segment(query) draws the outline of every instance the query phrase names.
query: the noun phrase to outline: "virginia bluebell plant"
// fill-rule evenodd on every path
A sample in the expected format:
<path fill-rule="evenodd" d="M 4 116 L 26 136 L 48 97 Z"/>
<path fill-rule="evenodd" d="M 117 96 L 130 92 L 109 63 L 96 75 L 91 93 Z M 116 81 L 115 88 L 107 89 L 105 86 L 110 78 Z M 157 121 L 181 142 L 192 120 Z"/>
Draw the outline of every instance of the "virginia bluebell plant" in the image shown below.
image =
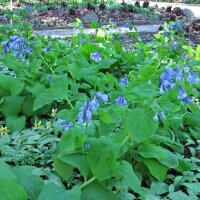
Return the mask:
<path fill-rule="evenodd" d="M 100 52 L 93 52 L 95 53 L 91 53 L 90 56 L 91 59 L 98 63 L 99 62 L 102 60 Z"/>
<path fill-rule="evenodd" d="M 179 88 L 179 93 L 177 98 L 182 100 L 184 102 L 188 104 L 190 104 L 193 99 L 193 97 L 192 96 L 188 96 L 184 88 L 182 86 L 180 87 Z"/>
<path fill-rule="evenodd" d="M 81 45 L 85 43 L 86 41 L 83 37 L 80 41 L 80 43 Z"/>
<path fill-rule="evenodd" d="M 195 84 L 199 82 L 198 76 L 199 75 L 195 72 L 190 71 L 188 76 L 187 79 L 188 82 L 191 83 Z"/>
<path fill-rule="evenodd" d="M 18 57 L 20 60 L 24 61 L 26 55 L 30 55 L 32 52 L 32 51 L 31 47 L 30 47 L 26 45 L 27 39 L 25 37 L 15 36 L 10 36 L 9 40 L 7 41 L 2 42 L 2 44 L 4 48 L 5 51 L 8 52 L 12 50 L 14 52 L 14 56 Z"/>

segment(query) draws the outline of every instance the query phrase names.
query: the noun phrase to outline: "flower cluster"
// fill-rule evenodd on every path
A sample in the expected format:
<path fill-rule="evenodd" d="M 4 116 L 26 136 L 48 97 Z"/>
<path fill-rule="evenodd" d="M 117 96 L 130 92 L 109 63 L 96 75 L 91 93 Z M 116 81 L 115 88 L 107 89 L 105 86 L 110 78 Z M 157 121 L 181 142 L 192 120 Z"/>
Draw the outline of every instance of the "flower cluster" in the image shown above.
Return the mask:
<path fill-rule="evenodd" d="M 102 92 L 97 92 L 95 96 L 91 101 L 87 101 L 80 109 L 77 117 L 78 123 L 81 124 L 85 122 L 88 122 L 92 120 L 92 113 L 95 112 L 100 105 L 99 103 L 101 102 L 104 103 L 108 100 L 108 95 L 104 94 L 100 93 Z"/>
<path fill-rule="evenodd" d="M 14 56 L 16 56 L 23 61 L 24 61 L 25 55 L 30 55 L 31 53 L 31 47 L 30 47 L 26 45 L 27 39 L 25 37 L 15 36 L 10 36 L 9 40 L 7 41 L 2 42 L 2 44 L 4 48 L 5 51 L 7 52 L 11 50 L 14 52 Z"/>
<path fill-rule="evenodd" d="M 100 52 L 93 52 L 95 53 L 91 53 L 90 56 L 91 59 L 98 63 L 99 62 L 102 60 Z"/>
<path fill-rule="evenodd" d="M 193 99 L 193 97 L 192 96 L 188 96 L 184 88 L 182 86 L 180 87 L 179 88 L 179 93 L 177 98 L 182 100 L 184 102 L 188 104 L 190 104 Z"/>
<path fill-rule="evenodd" d="M 128 106 L 127 102 L 124 97 L 125 96 L 119 96 L 115 101 L 115 102 L 117 105 L 121 105 L 125 107 L 126 108 L 128 108 Z"/>
<path fill-rule="evenodd" d="M 176 21 L 175 23 L 171 25 L 167 24 L 164 28 L 165 34 L 166 36 L 170 36 L 171 33 L 170 32 L 171 30 L 176 31 L 182 33 L 184 33 L 184 30 L 183 29 L 180 21 Z"/>
<path fill-rule="evenodd" d="M 119 79 L 119 83 L 126 87 L 127 86 L 129 82 L 128 83 L 128 78 L 124 77 L 124 78 Z"/>
<path fill-rule="evenodd" d="M 166 68 L 159 78 L 160 88 L 159 94 L 163 94 L 167 92 L 169 89 L 173 89 L 176 85 L 176 81 L 182 80 L 186 79 L 185 80 L 189 83 L 195 84 L 199 82 L 198 75 L 196 72 L 190 70 L 190 68 L 188 67 L 183 66 L 181 70 L 180 69 L 180 68 L 176 66 L 177 67 L 171 68 Z M 177 98 L 182 100 L 183 101 L 188 104 L 193 100 L 193 98 L 192 96 L 188 96 L 183 87 L 179 87 L 179 93 Z"/>
<path fill-rule="evenodd" d="M 64 131 L 68 131 L 70 127 L 74 126 L 73 125 L 73 122 L 71 122 L 67 123 L 67 121 L 62 119 L 58 119 L 57 124 L 59 129 L 62 129 Z"/>

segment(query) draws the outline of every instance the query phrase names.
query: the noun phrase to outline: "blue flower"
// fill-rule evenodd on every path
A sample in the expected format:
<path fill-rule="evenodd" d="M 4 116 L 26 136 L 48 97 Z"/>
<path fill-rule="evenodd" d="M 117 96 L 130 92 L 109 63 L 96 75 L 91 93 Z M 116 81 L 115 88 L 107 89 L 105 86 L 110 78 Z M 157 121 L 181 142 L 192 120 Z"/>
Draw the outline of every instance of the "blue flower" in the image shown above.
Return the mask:
<path fill-rule="evenodd" d="M 180 70 L 178 66 L 174 67 L 173 69 L 175 73 L 175 75 L 176 81 L 181 80 L 182 76 L 182 72 Z"/>
<path fill-rule="evenodd" d="M 124 78 L 119 79 L 119 83 L 120 83 L 126 87 L 127 86 L 129 82 L 128 83 L 128 78 L 124 77 Z"/>
<path fill-rule="evenodd" d="M 86 41 L 83 37 L 80 41 L 80 43 L 81 45 L 85 43 Z"/>
<path fill-rule="evenodd" d="M 158 119 L 157 112 L 153 117 L 153 121 L 158 121 Z"/>
<path fill-rule="evenodd" d="M 51 74 L 48 78 L 48 79 L 49 84 L 52 80 L 52 78 Z"/>
<path fill-rule="evenodd" d="M 17 36 L 10 36 L 8 41 L 2 42 L 2 44 L 4 48 L 5 51 L 7 52 L 11 50 L 13 51 L 14 56 L 15 56 L 22 60 L 23 62 L 26 55 L 30 55 L 32 52 L 30 51 L 32 51 L 31 47 L 30 47 L 26 45 L 27 39 L 23 37 Z"/>
<path fill-rule="evenodd" d="M 160 117 L 164 120 L 166 119 L 166 116 L 164 112 L 162 111 L 159 112 Z"/>
<path fill-rule="evenodd" d="M 184 100 L 183 98 L 183 102 L 188 103 L 186 104 L 190 104 L 192 102 L 193 98 L 192 96 L 187 96 Z"/>
<path fill-rule="evenodd" d="M 177 47 L 179 43 L 176 41 L 174 41 L 172 45 L 172 49 L 175 50 L 177 50 Z"/>
<path fill-rule="evenodd" d="M 183 29 L 180 21 L 176 21 L 171 27 L 171 30 L 179 31 L 178 32 L 182 33 L 185 31 Z"/>
<path fill-rule="evenodd" d="M 91 59 L 98 63 L 99 62 L 102 60 L 100 52 L 93 52 L 95 53 L 91 53 L 90 56 Z"/>
<path fill-rule="evenodd" d="M 179 87 L 179 93 L 177 98 L 182 100 L 183 99 L 187 97 L 187 94 L 184 88 L 183 87 Z"/>
<path fill-rule="evenodd" d="M 25 8 L 27 12 L 32 12 L 32 9 L 30 5 L 28 3 L 27 5 L 26 3 Z"/>
<path fill-rule="evenodd" d="M 125 96 L 119 96 L 115 101 L 117 105 L 122 105 L 126 108 L 128 108 L 128 106 L 127 102 L 124 97 Z"/>
<path fill-rule="evenodd" d="M 173 70 L 172 68 L 168 68 L 166 69 L 165 69 L 163 73 L 161 75 L 159 79 L 160 85 L 160 89 L 159 94 L 163 94 L 168 91 L 169 88 L 173 89 L 175 86 L 175 74 L 176 74 Z"/>
<path fill-rule="evenodd" d="M 96 95 L 98 99 L 99 100 L 104 103 L 108 100 L 108 95 L 104 94 L 100 93 L 102 92 L 97 92 Z"/>
<path fill-rule="evenodd" d="M 68 131 L 69 129 L 69 128 L 73 126 L 73 122 L 71 122 L 67 123 L 66 120 L 60 119 L 58 119 L 57 124 L 59 129 L 62 129 L 64 131 Z"/>
<path fill-rule="evenodd" d="M 194 83 L 194 84 L 199 82 L 198 76 L 196 72 L 191 72 L 193 71 L 189 72 L 189 74 L 187 78 L 187 81 L 190 83 Z"/>
<path fill-rule="evenodd" d="M 189 67 L 182 66 L 183 69 L 185 73 L 189 73 L 190 69 Z"/>
<path fill-rule="evenodd" d="M 85 148 L 90 149 L 90 144 L 86 142 L 85 141 L 84 146 Z"/>

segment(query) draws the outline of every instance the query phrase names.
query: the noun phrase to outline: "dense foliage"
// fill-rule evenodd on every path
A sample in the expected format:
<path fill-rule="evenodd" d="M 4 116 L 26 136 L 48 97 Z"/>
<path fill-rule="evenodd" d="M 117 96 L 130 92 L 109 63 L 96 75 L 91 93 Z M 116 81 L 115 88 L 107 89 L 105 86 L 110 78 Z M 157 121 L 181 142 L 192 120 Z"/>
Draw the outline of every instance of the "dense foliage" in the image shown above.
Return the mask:
<path fill-rule="evenodd" d="M 1 131 L 0 146 L 2 159 L 0 165 L 0 199 L 12 200 L 17 199 L 59 200 L 64 199 L 82 200 L 99 199 L 103 200 L 132 199 L 187 199 L 198 200 L 200 193 L 199 151 L 200 131 L 199 119 L 200 115 L 199 94 L 200 46 L 195 48 L 187 45 L 181 35 L 183 31 L 179 22 L 166 24 L 164 30 L 155 35 L 155 39 L 152 43 L 144 44 L 139 37 L 133 49 L 124 49 L 118 41 L 113 39 L 105 27 L 96 31 L 95 35 L 84 35 L 82 24 L 77 20 L 77 35 L 70 41 L 48 38 L 41 36 L 33 35 L 28 25 L 17 27 L 1 26 L 0 39 L 0 62 L 1 66 L 0 81 L 0 93 Z M 137 38 L 137 33 L 133 31 L 132 36 Z"/>

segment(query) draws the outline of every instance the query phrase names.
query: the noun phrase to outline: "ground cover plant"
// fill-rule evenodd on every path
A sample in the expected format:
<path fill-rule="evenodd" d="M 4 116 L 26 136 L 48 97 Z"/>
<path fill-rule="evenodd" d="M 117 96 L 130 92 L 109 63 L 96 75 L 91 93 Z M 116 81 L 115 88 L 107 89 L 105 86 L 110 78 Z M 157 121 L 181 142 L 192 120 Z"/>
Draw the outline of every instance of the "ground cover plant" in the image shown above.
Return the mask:
<path fill-rule="evenodd" d="M 200 115 L 199 92 L 200 46 L 194 47 L 185 44 L 185 40 L 182 36 L 183 30 L 179 22 L 165 24 L 163 31 L 155 35 L 155 40 L 150 43 L 142 43 L 139 37 L 134 45 L 133 49 L 126 49 L 107 32 L 108 27 L 97 30 L 95 35 L 84 35 L 81 20 L 73 24 L 78 32 L 70 41 L 48 38 L 32 34 L 29 24 L 23 24 L 12 27 L 8 25 L 0 28 L 0 65 L 1 69 L 0 80 L 0 98 L 1 129 L 0 148 L 1 152 L 0 175 L 0 199 L 12 200 L 14 198 L 21 200 L 29 199 L 33 200 L 60 199 L 88 200 L 99 199 L 105 200 L 152 199 L 200 199 L 200 173 L 199 168 L 200 150 L 199 119 Z M 137 33 L 133 32 L 131 37 L 137 37 Z M 127 23 L 126 28 L 131 28 Z"/>

